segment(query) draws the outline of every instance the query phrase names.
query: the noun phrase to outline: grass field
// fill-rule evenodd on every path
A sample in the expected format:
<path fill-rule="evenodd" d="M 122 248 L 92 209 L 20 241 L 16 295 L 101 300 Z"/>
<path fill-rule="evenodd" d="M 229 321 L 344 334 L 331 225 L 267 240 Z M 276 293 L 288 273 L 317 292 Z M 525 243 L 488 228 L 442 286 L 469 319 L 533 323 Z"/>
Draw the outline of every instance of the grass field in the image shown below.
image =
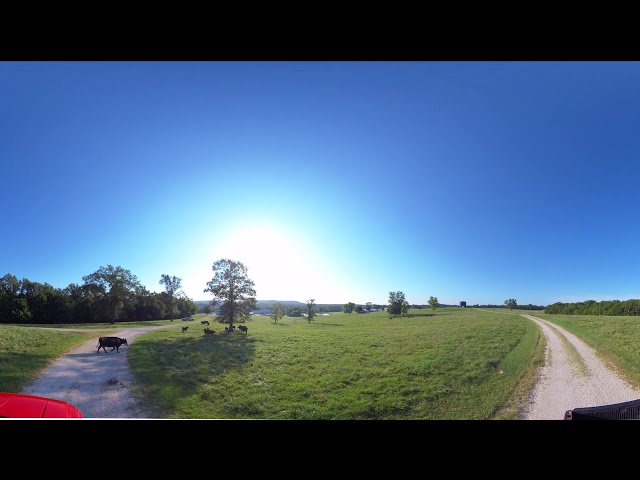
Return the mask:
<path fill-rule="evenodd" d="M 17 392 L 31 379 L 41 371 L 47 364 L 73 347 L 96 336 L 96 332 L 86 333 L 64 332 L 4 325 L 0 325 L 0 392 Z"/>
<path fill-rule="evenodd" d="M 534 314 L 540 318 L 551 321 L 579 337 L 596 350 L 599 355 L 633 385 L 640 387 L 640 316 L 602 316 L 580 315 L 562 315 Z"/>
<path fill-rule="evenodd" d="M 535 362 L 541 358 L 540 330 L 533 323 L 520 316 L 451 308 L 436 310 L 436 316 L 389 319 L 385 312 L 360 315 L 339 313 L 318 317 L 309 326 L 305 319 L 284 318 L 276 326 L 270 317 L 257 316 L 248 324 L 249 334 L 234 333 L 205 337 L 199 327 L 185 333 L 172 329 L 153 332 L 140 337 L 129 349 L 130 363 L 150 402 L 160 406 L 165 418 L 366 419 L 471 419 L 512 418 L 517 415 L 517 402 L 531 384 L 535 375 Z M 212 328 L 220 333 L 224 326 L 212 323 Z"/>

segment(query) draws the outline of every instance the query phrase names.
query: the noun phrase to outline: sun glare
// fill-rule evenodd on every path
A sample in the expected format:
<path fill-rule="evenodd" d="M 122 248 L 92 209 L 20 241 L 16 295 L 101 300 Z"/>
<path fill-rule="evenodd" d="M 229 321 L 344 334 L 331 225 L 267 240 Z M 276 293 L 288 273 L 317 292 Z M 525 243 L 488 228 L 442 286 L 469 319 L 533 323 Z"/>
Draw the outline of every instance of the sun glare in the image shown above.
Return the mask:
<path fill-rule="evenodd" d="M 228 258 L 240 261 L 248 268 L 248 276 L 255 282 L 258 298 L 263 299 L 294 300 L 302 301 L 311 298 L 335 295 L 335 293 L 327 290 L 331 283 L 327 281 L 324 267 L 318 253 L 313 251 L 309 245 L 305 245 L 298 236 L 282 228 L 270 226 L 252 226 L 239 229 L 227 237 L 215 250 L 215 258 Z"/>

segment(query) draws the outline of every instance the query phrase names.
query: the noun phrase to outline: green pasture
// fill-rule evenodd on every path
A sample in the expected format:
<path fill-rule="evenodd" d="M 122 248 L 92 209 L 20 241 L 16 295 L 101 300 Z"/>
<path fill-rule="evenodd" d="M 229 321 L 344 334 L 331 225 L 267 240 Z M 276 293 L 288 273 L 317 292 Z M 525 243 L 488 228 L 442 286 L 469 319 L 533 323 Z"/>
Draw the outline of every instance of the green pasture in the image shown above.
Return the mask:
<path fill-rule="evenodd" d="M 164 418 L 333 419 L 472 419 L 517 418 L 519 406 L 535 379 L 536 368 L 542 357 L 542 343 L 539 328 L 513 311 L 513 315 L 468 309 L 447 308 L 421 311 L 430 315 L 390 319 L 385 312 L 362 314 L 335 313 L 318 317 L 310 324 L 303 318 L 284 318 L 275 325 L 270 317 L 256 316 L 248 323 L 249 333 L 221 333 L 225 326 L 215 323 L 210 327 L 218 332 L 212 337 L 205 336 L 199 323 L 185 333 L 175 328 L 144 334 L 129 349 L 130 365 L 149 403 L 159 406 Z"/>

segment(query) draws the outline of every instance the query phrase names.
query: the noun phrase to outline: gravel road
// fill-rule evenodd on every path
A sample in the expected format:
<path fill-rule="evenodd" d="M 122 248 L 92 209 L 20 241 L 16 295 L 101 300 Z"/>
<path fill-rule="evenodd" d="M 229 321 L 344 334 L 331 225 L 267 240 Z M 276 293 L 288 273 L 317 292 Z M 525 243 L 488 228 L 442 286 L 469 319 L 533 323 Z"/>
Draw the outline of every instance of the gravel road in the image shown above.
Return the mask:
<path fill-rule="evenodd" d="M 522 315 L 537 323 L 542 329 L 547 339 L 547 345 L 545 355 L 545 364 L 540 373 L 540 377 L 532 393 L 530 407 L 523 418 L 529 419 L 563 419 L 565 411 L 574 408 L 611 404 L 640 399 L 640 390 L 633 387 L 607 366 L 597 356 L 595 351 L 571 333 L 551 322 L 529 315 Z"/>
<path fill-rule="evenodd" d="M 48 366 L 41 375 L 24 389 L 21 393 L 54 398 L 65 401 L 79 408 L 85 418 L 152 418 L 152 413 L 133 396 L 130 388 L 135 382 L 128 363 L 128 347 L 124 345 L 119 348 L 119 353 L 108 348 L 106 355 L 102 349 L 97 354 L 98 336 L 73 350 Z M 126 339 L 129 346 L 137 336 L 158 329 L 175 327 L 174 324 L 169 326 L 133 328 L 108 334 Z"/>

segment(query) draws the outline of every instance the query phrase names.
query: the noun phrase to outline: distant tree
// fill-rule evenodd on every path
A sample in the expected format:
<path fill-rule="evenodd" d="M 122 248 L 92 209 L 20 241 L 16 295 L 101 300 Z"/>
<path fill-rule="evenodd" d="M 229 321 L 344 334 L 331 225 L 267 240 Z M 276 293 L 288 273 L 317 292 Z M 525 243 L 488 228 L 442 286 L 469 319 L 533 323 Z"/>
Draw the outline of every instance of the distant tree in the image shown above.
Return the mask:
<path fill-rule="evenodd" d="M 402 303 L 401 310 L 402 314 L 404 315 L 408 313 L 409 305 L 409 304 L 405 299 Z"/>
<path fill-rule="evenodd" d="M 210 314 L 212 313 L 214 309 L 213 309 L 212 305 L 208 304 L 204 306 L 203 311 L 206 314 Z"/>
<path fill-rule="evenodd" d="M 30 315 L 25 314 L 27 310 L 20 306 L 15 312 L 20 312 L 21 322 L 27 321 L 35 323 L 43 323 L 47 324 L 68 322 L 71 318 L 71 307 L 69 302 L 69 298 L 62 289 L 57 289 L 47 283 L 32 282 L 25 278 L 20 281 L 19 294 L 20 298 L 26 300 Z"/>
<path fill-rule="evenodd" d="M 139 294 L 136 298 L 136 302 L 132 309 L 130 309 L 127 316 L 129 319 L 133 319 L 141 321 L 163 319 L 166 315 L 166 305 L 160 294 L 152 294 L 150 293 L 145 295 Z"/>
<path fill-rule="evenodd" d="M 367 302 L 366 305 L 366 309 L 370 311 L 372 308 L 372 302 Z"/>
<path fill-rule="evenodd" d="M 431 307 L 434 311 L 435 310 L 438 304 L 438 300 L 437 297 L 431 296 L 430 297 L 428 303 Z"/>
<path fill-rule="evenodd" d="M 518 305 L 516 299 L 507 299 L 509 300 L 505 300 L 504 304 L 511 310 Z"/>
<path fill-rule="evenodd" d="M 20 292 L 21 287 L 21 283 L 15 275 L 7 274 L 0 278 L 0 323 L 27 323 L 32 317 L 27 301 Z"/>
<path fill-rule="evenodd" d="M 197 311 L 197 307 L 195 303 L 189 298 L 185 295 L 182 295 L 177 298 L 176 303 L 176 307 L 179 317 L 184 317 L 194 315 Z"/>
<path fill-rule="evenodd" d="M 306 303 L 307 314 L 307 318 L 309 325 L 316 314 L 315 308 L 316 304 L 315 303 L 315 299 L 309 299 Z"/>
<path fill-rule="evenodd" d="M 86 285 L 92 285 L 97 287 L 102 291 L 106 301 L 107 313 L 111 323 L 115 323 L 118 319 L 126 301 L 135 294 L 135 290 L 141 286 L 136 276 L 129 271 L 119 266 L 115 267 L 109 264 L 106 268 L 102 266 L 95 272 L 82 278 Z"/>
<path fill-rule="evenodd" d="M 211 292 L 214 296 L 214 301 L 221 301 L 220 312 L 217 318 L 218 322 L 229 324 L 229 331 L 233 326 L 234 322 L 243 322 L 249 319 L 251 310 L 256 308 L 256 294 L 253 281 L 249 279 L 246 268 L 241 262 L 228 259 L 222 259 L 213 263 L 212 269 L 215 274 L 213 279 L 207 283 L 207 287 L 203 292 Z"/>
<path fill-rule="evenodd" d="M 388 311 L 390 316 L 396 316 L 402 314 L 404 309 L 406 312 L 406 305 L 405 294 L 401 291 L 393 292 L 393 291 L 389 293 L 389 302 Z"/>
<path fill-rule="evenodd" d="M 355 309 L 356 313 L 363 313 L 363 309 L 364 310 L 362 305 L 357 305 Z"/>
<path fill-rule="evenodd" d="M 351 314 L 355 308 L 355 303 L 351 302 L 347 302 L 349 303 L 344 304 L 343 311 L 346 313 Z"/>
<path fill-rule="evenodd" d="M 169 319 L 173 319 L 178 313 L 176 306 L 175 294 L 180 290 L 181 286 L 181 279 L 175 276 L 170 276 L 166 274 L 162 274 L 159 283 L 165 287 L 165 290 L 169 297 L 169 303 L 168 307 Z"/>
<path fill-rule="evenodd" d="M 278 302 L 271 306 L 271 310 L 273 314 L 274 323 L 277 324 L 277 321 L 282 318 L 285 314 L 285 306 L 281 303 Z"/>
<path fill-rule="evenodd" d="M 301 317 L 302 315 L 302 311 L 300 307 L 296 306 L 291 306 L 293 307 L 288 307 L 287 312 L 287 316 L 292 317 Z"/>

